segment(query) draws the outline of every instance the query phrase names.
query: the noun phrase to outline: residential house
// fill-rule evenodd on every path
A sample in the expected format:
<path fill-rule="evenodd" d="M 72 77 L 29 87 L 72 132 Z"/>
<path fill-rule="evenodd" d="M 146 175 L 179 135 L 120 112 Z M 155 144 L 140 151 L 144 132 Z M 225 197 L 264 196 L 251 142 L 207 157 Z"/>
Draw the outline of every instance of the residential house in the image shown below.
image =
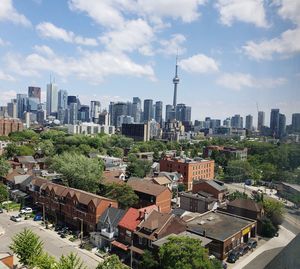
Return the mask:
<path fill-rule="evenodd" d="M 109 206 L 104 212 L 99 219 L 97 226 L 97 231 L 95 232 L 90 233 L 90 240 L 93 244 L 94 245 L 101 249 L 105 248 L 110 249 L 111 247 L 111 242 L 115 240 L 118 235 L 118 226 L 119 222 L 123 217 L 125 213 L 125 210 L 116 208 Z"/>
<path fill-rule="evenodd" d="M 13 269 L 14 267 L 14 261 L 13 254 L 12 254 L 8 252 L 0 252 L 0 268 L 3 269 Z"/>
<path fill-rule="evenodd" d="M 208 180 L 210 181 L 204 180 L 197 180 L 193 182 L 192 191 L 194 193 L 205 192 L 209 194 L 212 194 L 214 198 L 216 198 L 220 204 L 221 203 L 224 202 L 228 194 L 228 190 L 226 186 L 225 186 L 223 182 L 216 180 Z"/>
<path fill-rule="evenodd" d="M 28 187 L 33 177 L 31 169 L 29 172 L 27 169 L 19 168 L 12 170 L 4 179 L 4 183 L 10 187 L 12 189 L 18 189 L 25 192 L 28 188 Z"/>
<path fill-rule="evenodd" d="M 131 179 L 129 180 L 128 180 L 127 184 L 132 187 L 134 191 L 139 198 L 139 202 L 138 203 L 135 207 L 140 208 L 152 205 L 156 205 L 157 206 L 159 211 L 165 213 L 167 213 L 171 211 L 171 204 L 172 194 L 171 190 L 167 187 L 158 185 L 153 183 L 148 180 L 136 179 Z"/>
<path fill-rule="evenodd" d="M 95 231 L 100 217 L 108 207 L 118 207 L 117 201 L 80 190 L 56 184 L 42 178 L 34 178 L 30 184 L 29 190 L 34 202 L 38 204 L 45 209 L 46 214 L 48 218 L 53 220 L 57 223 L 64 223 L 73 228 L 80 230 L 81 224 L 82 222 L 85 233 Z"/>
<path fill-rule="evenodd" d="M 12 160 L 15 162 L 20 164 L 22 169 L 23 168 L 26 169 L 31 170 L 36 167 L 37 162 L 36 161 L 33 157 L 34 156 L 17 156 Z"/>
<path fill-rule="evenodd" d="M 154 177 L 152 178 L 152 182 L 155 184 L 157 184 L 161 186 L 168 187 L 171 191 L 172 189 L 172 182 L 168 177 L 164 176 L 157 176 L 159 177 Z"/>

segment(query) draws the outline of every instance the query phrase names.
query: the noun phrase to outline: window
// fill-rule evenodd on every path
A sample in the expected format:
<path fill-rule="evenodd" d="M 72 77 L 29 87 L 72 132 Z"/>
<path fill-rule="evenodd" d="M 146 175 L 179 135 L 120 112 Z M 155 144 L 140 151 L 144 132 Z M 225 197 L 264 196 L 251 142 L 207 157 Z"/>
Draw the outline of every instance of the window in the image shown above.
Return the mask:
<path fill-rule="evenodd" d="M 152 241 L 150 240 L 148 240 L 148 246 L 152 248 Z"/>
<path fill-rule="evenodd" d="M 141 237 L 139 237 L 139 244 L 142 245 L 143 243 L 143 238 Z"/>

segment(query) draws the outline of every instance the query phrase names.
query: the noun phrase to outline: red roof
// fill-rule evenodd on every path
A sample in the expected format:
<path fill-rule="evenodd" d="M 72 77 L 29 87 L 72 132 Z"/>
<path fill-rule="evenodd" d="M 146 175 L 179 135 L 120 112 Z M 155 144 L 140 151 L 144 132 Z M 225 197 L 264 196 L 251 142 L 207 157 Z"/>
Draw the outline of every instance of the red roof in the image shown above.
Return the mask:
<path fill-rule="evenodd" d="M 139 209 L 131 208 L 127 211 L 121 220 L 118 225 L 121 227 L 131 231 L 135 231 L 137 227 L 143 219 L 144 215 L 144 212 L 150 213 L 151 211 L 156 209 L 157 211 L 157 207 L 156 205 L 152 205 L 144 208 Z"/>

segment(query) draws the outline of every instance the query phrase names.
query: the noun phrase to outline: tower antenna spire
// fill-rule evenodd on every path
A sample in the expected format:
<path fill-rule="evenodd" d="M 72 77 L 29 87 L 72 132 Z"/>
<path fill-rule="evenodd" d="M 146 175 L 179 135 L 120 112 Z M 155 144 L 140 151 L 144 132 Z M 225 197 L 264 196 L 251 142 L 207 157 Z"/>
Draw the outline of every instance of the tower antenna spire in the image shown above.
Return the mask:
<path fill-rule="evenodd" d="M 173 102 L 173 106 L 174 110 L 175 110 L 177 103 L 177 86 L 180 80 L 179 81 L 178 72 L 178 49 L 177 51 L 176 60 L 175 73 L 175 77 L 173 79 L 174 89 Z"/>

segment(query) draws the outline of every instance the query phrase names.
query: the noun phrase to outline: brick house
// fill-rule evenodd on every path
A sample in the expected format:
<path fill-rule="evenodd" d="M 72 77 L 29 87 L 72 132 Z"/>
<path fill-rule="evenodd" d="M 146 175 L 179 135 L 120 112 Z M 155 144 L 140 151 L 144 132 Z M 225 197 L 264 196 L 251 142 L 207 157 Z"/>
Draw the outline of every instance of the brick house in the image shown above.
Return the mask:
<path fill-rule="evenodd" d="M 0 136 L 7 136 L 12 132 L 22 131 L 23 129 L 23 124 L 21 120 L 20 119 L 8 118 L 0 118 Z"/>
<path fill-rule="evenodd" d="M 87 232 L 95 231 L 99 218 L 108 207 L 118 207 L 117 201 L 80 190 L 71 188 L 53 183 L 41 178 L 34 178 L 30 184 L 29 189 L 30 194 L 32 197 L 34 202 L 45 208 L 46 215 L 56 223 L 60 222 L 64 223 L 73 228 L 80 230 L 81 221 L 82 219 L 84 231 Z"/>
<path fill-rule="evenodd" d="M 175 172 L 180 173 L 183 177 L 183 182 L 186 186 L 188 191 L 192 189 L 193 181 L 196 180 L 203 179 L 210 180 L 214 178 L 214 160 L 206 160 L 199 158 L 192 159 L 176 157 L 174 158 L 166 157 L 160 160 L 160 170 L 168 172 Z"/>
<path fill-rule="evenodd" d="M 171 204 L 172 194 L 171 190 L 167 187 L 156 184 L 148 180 L 136 179 L 132 179 L 127 182 L 128 185 L 132 187 L 134 191 L 139 198 L 139 202 L 135 207 L 139 208 L 144 207 L 150 206 L 151 205 L 155 205 L 158 207 L 158 211 L 162 212 L 167 213 L 171 211 Z"/>
<path fill-rule="evenodd" d="M 223 182 L 216 180 L 209 180 L 211 181 L 203 180 L 198 180 L 193 182 L 192 191 L 193 193 L 204 192 L 205 192 L 214 196 L 213 197 L 217 199 L 220 203 L 224 202 L 227 195 L 228 195 L 228 191 Z"/>

